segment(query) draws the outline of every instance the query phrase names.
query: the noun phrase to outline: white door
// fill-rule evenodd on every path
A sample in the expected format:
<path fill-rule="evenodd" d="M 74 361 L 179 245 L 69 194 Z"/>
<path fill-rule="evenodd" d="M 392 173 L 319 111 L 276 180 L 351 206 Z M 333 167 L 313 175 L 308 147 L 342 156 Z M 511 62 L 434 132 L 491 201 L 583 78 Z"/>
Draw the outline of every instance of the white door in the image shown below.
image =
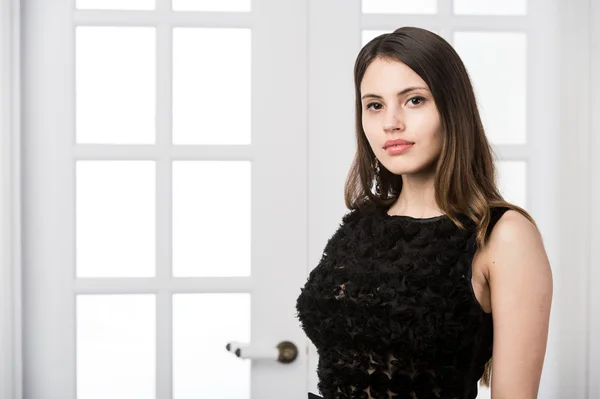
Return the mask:
<path fill-rule="evenodd" d="M 306 276 L 307 199 L 306 121 L 306 3 L 292 0 L 234 0 L 204 1 L 172 0 L 123 0 L 23 0 L 24 297 L 24 396 L 29 399 L 75 399 L 302 398 L 306 396 L 306 342 L 295 317 L 295 293 Z M 276 344 L 289 340 L 300 348 L 297 359 L 288 365 L 274 360 Z M 240 359 L 225 349 L 227 342 L 251 343 L 250 351 L 260 359 Z"/>
<path fill-rule="evenodd" d="M 77 0 L 23 0 L 23 33 L 24 391 L 26 399 L 169 398 L 306 398 L 306 391 L 316 392 L 317 354 L 298 327 L 294 306 L 299 290 L 345 210 L 341 193 L 354 148 L 352 66 L 361 45 L 376 34 L 410 24 L 434 30 L 454 44 L 465 61 L 475 83 L 487 130 L 499 156 L 500 185 L 507 199 L 528 208 L 541 227 L 551 262 L 557 271 L 559 240 L 557 191 L 560 97 L 548 95 L 548 86 L 559 81 L 558 1 L 394 0 L 218 0 Z M 585 381 L 580 367 L 566 367 L 566 350 L 553 331 L 560 331 L 557 320 L 572 320 L 555 308 L 539 397 L 560 399 L 567 380 L 572 397 L 583 397 Z M 273 357 L 275 345 L 285 340 L 297 344 L 298 359 L 287 365 L 271 359 L 240 360 L 224 349 L 226 342 L 252 343 L 246 352 Z"/>

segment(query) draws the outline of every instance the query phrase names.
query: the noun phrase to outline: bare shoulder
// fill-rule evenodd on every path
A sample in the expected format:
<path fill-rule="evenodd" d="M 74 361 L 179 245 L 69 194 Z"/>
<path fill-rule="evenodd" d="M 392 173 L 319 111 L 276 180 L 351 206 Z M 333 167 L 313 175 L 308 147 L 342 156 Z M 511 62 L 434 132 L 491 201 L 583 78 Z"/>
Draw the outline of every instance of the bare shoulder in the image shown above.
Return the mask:
<path fill-rule="evenodd" d="M 539 303 L 547 301 L 552 297 L 553 276 L 541 234 L 535 225 L 517 211 L 509 210 L 498 220 L 491 233 L 486 248 L 485 254 L 486 274 L 491 292 L 492 308 L 496 301 L 496 311 L 504 305 L 518 298 L 525 302 L 532 300 Z M 517 302 L 513 302 L 513 306 L 519 306 Z"/>
<path fill-rule="evenodd" d="M 489 277 L 495 266 L 501 264 L 503 268 L 510 267 L 506 265 L 514 265 L 521 264 L 521 262 L 506 262 L 507 260 L 520 259 L 535 259 L 537 263 L 547 263 L 547 259 L 541 234 L 535 225 L 522 214 L 517 211 L 511 210 L 507 210 L 499 219 L 493 229 L 483 251 L 485 268 L 487 269 L 485 274 Z"/>
<path fill-rule="evenodd" d="M 521 213 L 513 210 L 507 210 L 500 218 L 494 227 L 490 236 L 489 247 L 493 248 L 498 246 L 503 247 L 507 245 L 527 246 L 531 245 L 542 244 L 542 238 L 540 233 L 536 226 Z"/>

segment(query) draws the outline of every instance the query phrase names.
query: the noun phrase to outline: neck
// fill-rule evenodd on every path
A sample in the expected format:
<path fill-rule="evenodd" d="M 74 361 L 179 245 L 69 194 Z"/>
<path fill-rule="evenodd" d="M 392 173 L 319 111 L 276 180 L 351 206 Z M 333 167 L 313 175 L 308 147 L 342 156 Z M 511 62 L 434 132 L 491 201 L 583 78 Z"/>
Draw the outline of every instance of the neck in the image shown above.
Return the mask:
<path fill-rule="evenodd" d="M 402 175 L 402 188 L 399 196 L 396 202 L 392 205 L 388 211 L 389 214 L 404 215 L 420 218 L 424 218 L 437 216 L 443 213 L 439 208 L 435 200 L 434 176 L 431 172 L 427 174 L 410 174 Z"/>

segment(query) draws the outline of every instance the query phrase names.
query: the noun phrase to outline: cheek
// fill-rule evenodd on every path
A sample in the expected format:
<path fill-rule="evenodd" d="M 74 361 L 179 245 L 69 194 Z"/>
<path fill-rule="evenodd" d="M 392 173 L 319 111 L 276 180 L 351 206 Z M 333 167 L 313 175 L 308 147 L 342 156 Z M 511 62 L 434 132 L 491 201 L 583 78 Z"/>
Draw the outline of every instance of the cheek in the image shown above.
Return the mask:
<path fill-rule="evenodd" d="M 436 155 L 433 155 L 437 157 L 441 153 L 442 145 L 443 147 L 444 134 L 438 126 L 438 129 L 434 131 L 431 138 L 430 145 L 431 151 Z"/>
<path fill-rule="evenodd" d="M 368 141 L 372 146 L 374 135 L 375 137 L 375 127 L 373 121 L 368 118 L 363 117 L 362 120 L 362 127 Z"/>
<path fill-rule="evenodd" d="M 438 129 L 435 134 L 433 140 L 433 146 L 435 155 L 433 156 L 436 158 L 440 156 L 441 154 L 444 143 L 445 137 L 445 133 L 440 126 Z"/>
<path fill-rule="evenodd" d="M 426 140 L 429 145 L 437 146 L 441 143 L 443 138 L 441 126 L 439 119 L 436 115 L 424 115 L 419 122 L 420 126 L 419 130 L 422 134 L 422 138 Z"/>

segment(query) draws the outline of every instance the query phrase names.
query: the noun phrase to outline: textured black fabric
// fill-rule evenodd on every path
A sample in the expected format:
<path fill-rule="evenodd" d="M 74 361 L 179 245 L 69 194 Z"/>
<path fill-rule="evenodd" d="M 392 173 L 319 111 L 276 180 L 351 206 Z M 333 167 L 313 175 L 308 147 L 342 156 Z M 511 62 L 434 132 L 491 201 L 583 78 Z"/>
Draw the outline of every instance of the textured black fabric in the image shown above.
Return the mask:
<path fill-rule="evenodd" d="M 471 399 L 477 396 L 477 384 L 492 353 L 493 323 L 491 314 L 485 313 L 476 298 L 471 283 L 471 265 L 476 249 L 474 224 L 466 217 L 460 219 L 468 229 L 462 230 L 445 215 L 424 219 L 388 215 L 386 208 L 378 207 L 371 211 L 352 210 L 343 216 L 342 222 L 327 243 L 320 262 L 311 272 L 297 300 L 297 316 L 303 329 L 318 351 L 318 389 L 324 399 L 431 399 Z M 506 209 L 493 209 L 491 229 Z"/>

